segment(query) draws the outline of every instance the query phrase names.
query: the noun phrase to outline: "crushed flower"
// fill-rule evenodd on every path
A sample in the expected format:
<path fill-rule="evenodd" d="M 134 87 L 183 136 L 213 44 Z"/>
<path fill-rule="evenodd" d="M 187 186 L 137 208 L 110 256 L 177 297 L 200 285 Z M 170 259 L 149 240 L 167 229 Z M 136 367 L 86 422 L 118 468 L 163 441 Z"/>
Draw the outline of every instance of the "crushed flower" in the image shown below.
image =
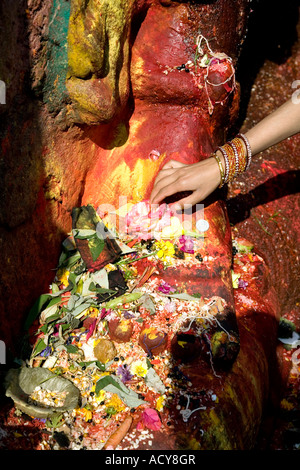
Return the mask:
<path fill-rule="evenodd" d="M 148 371 L 148 367 L 145 359 L 144 361 L 141 360 L 135 360 L 137 361 L 133 361 L 130 368 L 132 373 L 140 377 L 144 377 L 146 376 Z"/>
<path fill-rule="evenodd" d="M 57 270 L 56 276 L 58 280 L 59 281 L 66 287 L 69 283 L 68 279 L 71 272 L 63 268 L 61 268 Z"/>
<path fill-rule="evenodd" d="M 158 290 L 164 294 L 168 294 L 173 293 L 177 290 L 172 287 L 172 286 L 163 280 L 162 279 L 160 286 L 159 284 Z"/>
<path fill-rule="evenodd" d="M 165 401 L 165 397 L 162 395 L 157 399 L 156 404 L 156 410 L 159 412 L 161 412 L 163 409 Z"/>
<path fill-rule="evenodd" d="M 120 365 L 117 370 L 117 375 L 119 375 L 123 383 L 129 382 L 132 378 L 133 376 L 128 368 L 124 365 Z"/>
<path fill-rule="evenodd" d="M 173 244 L 169 241 L 159 240 L 161 241 L 157 241 L 155 244 L 158 250 L 157 255 L 157 257 L 163 260 L 163 261 L 167 259 L 169 257 L 173 257 L 173 256 L 175 253 L 175 249 Z"/>
<path fill-rule="evenodd" d="M 184 235 L 182 235 L 178 240 L 181 246 L 180 245 L 180 250 L 186 253 L 194 254 L 194 242 L 192 238 L 188 236 Z"/>
<path fill-rule="evenodd" d="M 247 285 L 248 287 L 248 282 L 243 280 L 239 278 L 238 281 L 238 288 L 246 289 Z"/>
<path fill-rule="evenodd" d="M 151 408 L 146 408 L 142 413 L 141 415 L 141 419 L 137 425 L 137 430 L 141 430 L 145 427 L 151 430 L 156 431 L 157 431 L 161 428 L 161 424 L 162 424 L 157 411 Z"/>
<path fill-rule="evenodd" d="M 125 405 L 116 393 L 114 393 L 109 401 L 108 400 L 105 405 L 106 407 L 106 411 L 107 409 L 110 414 L 115 414 L 124 410 L 125 409 Z"/>

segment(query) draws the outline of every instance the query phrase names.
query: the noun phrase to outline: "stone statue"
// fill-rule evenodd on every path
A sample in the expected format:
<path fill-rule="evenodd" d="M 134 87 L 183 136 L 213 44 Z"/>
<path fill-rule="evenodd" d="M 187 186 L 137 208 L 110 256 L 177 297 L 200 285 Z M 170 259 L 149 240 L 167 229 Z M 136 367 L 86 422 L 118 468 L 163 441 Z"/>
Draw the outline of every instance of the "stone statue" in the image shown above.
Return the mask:
<path fill-rule="evenodd" d="M 33 241 L 31 232 L 41 234 L 40 246 L 49 267 L 55 268 L 54 257 L 58 239 L 71 229 L 71 212 L 74 207 L 91 204 L 96 208 L 107 206 L 118 208 L 122 197 L 133 203 L 148 199 L 155 176 L 164 163 L 172 158 L 189 164 L 205 158 L 221 143 L 237 117 L 239 102 L 239 84 L 234 81 L 240 47 L 245 36 L 249 5 L 247 0 L 184 1 L 162 0 L 56 0 L 45 2 L 30 0 L 28 14 L 31 34 L 29 38 L 31 82 L 36 98 L 44 100 L 44 106 L 34 108 L 39 127 L 28 130 L 27 142 L 35 141 L 35 154 L 42 157 L 35 166 L 35 192 L 30 200 L 29 215 L 17 233 L 19 241 L 26 232 L 26 240 Z M 216 193 L 215 197 L 204 205 L 204 217 L 210 225 L 204 243 L 206 252 L 212 259 L 208 270 L 183 270 L 179 273 L 166 272 L 165 277 L 177 275 L 183 285 L 190 284 L 206 296 L 221 295 L 231 308 L 224 321 L 241 347 L 232 351 L 226 342 L 216 347 L 215 359 L 220 359 L 222 366 L 216 378 L 209 364 L 191 362 L 185 365 L 184 371 L 197 391 L 211 388 L 218 391 L 219 404 L 213 411 L 201 413 L 201 428 L 209 429 L 203 438 L 195 414 L 190 421 L 182 421 L 176 432 L 165 441 L 157 438 L 152 448 L 250 449 L 255 441 L 268 388 L 268 355 L 273 336 L 269 332 L 270 342 L 266 344 L 262 328 L 272 332 L 278 311 L 272 287 L 268 285 L 268 271 L 263 262 L 257 270 L 258 282 L 251 294 L 265 314 L 259 321 L 250 308 L 235 304 L 231 275 L 232 263 L 231 231 L 223 193 Z M 42 29 L 48 17 L 47 54 L 38 38 Z M 6 253 L 19 253 L 20 247 L 9 237 Z M 8 270 L 6 283 L 12 293 L 14 274 Z M 17 186 L 13 185 L 10 191 L 18 197 Z M 3 204 L 7 213 L 13 205 Z M 45 274 L 42 280 L 45 286 L 49 280 Z M 19 217 L 26 212 L 17 211 L 13 208 Z M 35 291 L 42 287 L 35 281 Z M 7 139 L 11 131 L 7 124 Z M 34 259 L 30 264 L 36 268 Z"/>
<path fill-rule="evenodd" d="M 222 143 L 238 113 L 239 85 L 234 82 L 234 72 L 245 31 L 249 4 L 243 1 L 235 2 L 222 1 L 210 2 L 144 1 L 92 1 L 87 3 L 80 0 L 72 2 L 68 39 L 68 71 L 66 85 L 71 101 L 67 109 L 67 120 L 80 126 L 86 138 L 93 142 L 93 156 L 87 172 L 82 200 L 83 204 L 118 207 L 120 195 L 134 203 L 148 198 L 155 175 L 168 159 L 176 159 L 186 163 L 192 163 L 209 156 L 217 144 Z M 255 423 L 262 399 L 248 377 L 255 373 L 257 359 L 247 360 L 249 346 L 246 331 L 241 322 L 241 351 L 237 357 L 238 349 L 222 345 L 217 348 L 215 359 L 222 359 L 223 366 L 234 363 L 231 371 L 222 372 L 220 382 L 202 365 L 200 376 L 194 363 L 186 365 L 186 370 L 197 390 L 215 381 L 223 390 L 222 426 L 214 425 L 212 416 L 201 417 L 212 429 L 217 448 L 237 448 L 249 446 L 255 437 L 255 430 L 247 443 L 235 432 L 231 414 L 239 421 L 238 415 Z M 237 340 L 239 339 L 231 277 L 231 233 L 225 205 L 220 194 L 205 206 L 204 214 L 211 227 L 205 242 L 207 253 L 214 254 L 210 272 L 183 270 L 179 273 L 165 271 L 164 279 L 169 280 L 176 275 L 182 284 L 191 283 L 194 289 L 200 289 L 207 297 L 218 294 L 225 297 L 232 309 L 224 320 Z M 189 447 L 193 439 L 202 441 L 197 433 L 190 433 L 179 426 L 174 440 Z M 241 387 L 247 383 L 248 404 L 240 402 Z M 212 58 L 224 66 L 214 70 L 208 67 L 213 65 Z M 250 403 L 253 399 L 261 402 L 256 411 Z M 253 371 L 246 370 L 246 362 Z M 199 50 L 202 61 L 199 67 Z M 220 428 L 227 430 L 223 435 Z"/>

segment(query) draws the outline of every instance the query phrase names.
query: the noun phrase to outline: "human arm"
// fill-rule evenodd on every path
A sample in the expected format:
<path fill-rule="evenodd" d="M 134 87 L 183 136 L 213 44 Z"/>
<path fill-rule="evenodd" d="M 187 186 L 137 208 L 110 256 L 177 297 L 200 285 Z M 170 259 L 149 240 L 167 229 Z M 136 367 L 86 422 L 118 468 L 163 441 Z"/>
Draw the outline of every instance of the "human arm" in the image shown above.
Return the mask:
<path fill-rule="evenodd" d="M 214 157 L 209 157 L 208 159 L 191 165 L 187 165 L 174 160 L 169 161 L 158 174 L 150 197 L 150 203 L 158 203 L 167 197 L 182 191 L 193 191 L 189 196 L 180 200 L 176 204 L 183 209 L 184 204 L 189 204 L 193 205 L 203 200 L 219 186 L 221 181 L 221 176 L 218 164 Z M 275 111 L 263 119 L 251 129 L 244 134 L 248 140 L 252 151 L 253 156 L 297 133 L 300 132 L 300 104 L 294 102 L 290 99 Z M 215 152 L 219 157 L 223 167 L 225 170 L 225 161 L 222 154 L 219 150 Z"/>

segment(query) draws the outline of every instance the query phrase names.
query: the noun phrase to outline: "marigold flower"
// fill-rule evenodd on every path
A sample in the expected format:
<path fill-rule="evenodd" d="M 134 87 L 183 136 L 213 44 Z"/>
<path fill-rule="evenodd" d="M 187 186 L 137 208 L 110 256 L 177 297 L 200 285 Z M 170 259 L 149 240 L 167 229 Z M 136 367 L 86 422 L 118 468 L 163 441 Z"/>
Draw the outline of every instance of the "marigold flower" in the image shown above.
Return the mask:
<path fill-rule="evenodd" d="M 65 286 L 68 286 L 69 282 L 68 280 L 70 273 L 71 272 L 63 268 L 59 268 L 56 274 L 57 279 Z"/>
<path fill-rule="evenodd" d="M 158 249 L 157 255 L 160 259 L 165 260 L 166 260 L 166 258 L 174 256 L 175 252 L 175 249 L 173 244 L 169 241 L 159 240 L 161 241 L 157 241 L 155 244 Z"/>
<path fill-rule="evenodd" d="M 165 401 L 165 397 L 162 395 L 157 399 L 156 404 L 156 410 L 159 412 L 161 412 L 163 409 Z"/>
<path fill-rule="evenodd" d="M 106 408 L 113 409 L 114 409 L 115 413 L 117 413 L 123 411 L 125 408 L 124 404 L 117 394 L 113 394 L 111 398 L 108 402 L 105 403 Z"/>

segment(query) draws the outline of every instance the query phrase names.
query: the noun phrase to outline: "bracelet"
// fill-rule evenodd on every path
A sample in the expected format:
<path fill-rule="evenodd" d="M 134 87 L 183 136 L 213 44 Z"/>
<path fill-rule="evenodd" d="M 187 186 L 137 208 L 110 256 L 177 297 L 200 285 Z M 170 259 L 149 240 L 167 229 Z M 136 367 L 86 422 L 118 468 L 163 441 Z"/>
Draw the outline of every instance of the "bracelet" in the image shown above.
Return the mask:
<path fill-rule="evenodd" d="M 245 171 L 247 171 L 249 169 L 252 159 L 252 152 L 250 144 L 248 138 L 243 134 L 239 133 L 236 137 L 242 139 L 246 147 L 247 151 L 247 163 L 245 167 Z"/>
<path fill-rule="evenodd" d="M 225 172 L 223 166 L 219 157 L 214 153 L 213 155 L 217 162 L 219 166 L 221 175 L 221 182 L 219 187 L 221 187 L 226 183 L 231 182 L 235 177 L 248 169 L 251 163 L 252 157 L 252 152 L 250 144 L 247 138 L 244 134 L 238 134 L 235 138 L 230 141 L 226 142 L 223 146 L 218 147 L 216 150 L 221 152 L 224 158 L 225 166 Z"/>
<path fill-rule="evenodd" d="M 244 172 L 246 167 L 247 161 L 247 152 L 245 152 L 245 147 L 244 147 L 242 139 L 238 137 L 236 137 L 232 140 L 232 144 L 235 145 L 236 148 L 239 156 L 239 173 L 240 173 Z"/>
<path fill-rule="evenodd" d="M 224 158 L 225 166 L 224 183 L 224 184 L 228 182 L 229 174 L 229 159 L 225 149 L 222 147 L 218 147 L 217 150 L 219 150 L 222 154 Z"/>
<path fill-rule="evenodd" d="M 228 143 L 227 143 L 222 146 L 222 147 L 225 151 L 228 157 L 229 163 L 229 167 L 228 182 L 231 182 L 234 178 L 236 171 L 236 158 L 233 147 Z"/>
<path fill-rule="evenodd" d="M 235 161 L 235 168 L 234 177 L 238 175 L 239 173 L 240 166 L 239 163 L 239 154 L 237 148 L 233 142 L 234 141 L 230 141 L 228 144 L 232 147 L 234 153 Z"/>
<path fill-rule="evenodd" d="M 225 175 L 221 161 L 219 157 L 219 156 L 214 153 L 212 156 L 214 157 L 218 164 L 220 172 L 221 177 L 221 181 L 219 187 L 220 188 L 224 186 L 225 179 Z"/>

